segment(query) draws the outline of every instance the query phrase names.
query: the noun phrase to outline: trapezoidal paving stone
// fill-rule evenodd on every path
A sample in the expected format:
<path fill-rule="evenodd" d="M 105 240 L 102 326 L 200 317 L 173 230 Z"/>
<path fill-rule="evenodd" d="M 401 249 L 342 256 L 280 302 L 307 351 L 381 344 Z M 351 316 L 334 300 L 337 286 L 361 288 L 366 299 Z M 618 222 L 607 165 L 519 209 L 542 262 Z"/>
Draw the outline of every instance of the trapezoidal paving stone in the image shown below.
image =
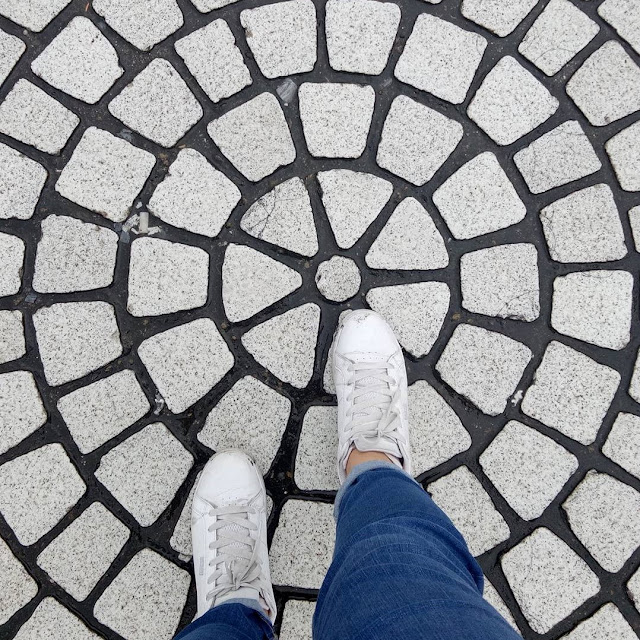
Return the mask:
<path fill-rule="evenodd" d="M 501 0 L 462 0 L 461 12 L 463 16 L 501 37 L 505 37 L 512 32 L 535 6 L 537 0 L 512 0 L 508 2 Z"/>
<path fill-rule="evenodd" d="M 3 596 L 0 600 L 0 624 L 6 623 L 12 616 L 32 599 L 38 593 L 38 586 L 22 564 L 15 556 L 4 540 L 0 537 L 0 567 L 3 578 Z"/>
<path fill-rule="evenodd" d="M 25 244 L 23 240 L 16 236 L 8 234 L 0 233 L 0 297 L 9 296 L 18 293 L 22 285 L 22 278 L 25 249 Z"/>
<path fill-rule="evenodd" d="M 291 599 L 286 602 L 284 611 L 280 636 L 280 640 L 312 640 L 312 620 L 316 605 L 315 602 L 309 602 Z"/>
<path fill-rule="evenodd" d="M 605 148 L 610 158 L 620 185 L 626 191 L 636 192 L 640 190 L 640 122 L 636 122 L 616 135 L 606 143 Z"/>
<path fill-rule="evenodd" d="M 26 346 L 24 332 L 24 323 L 21 311 L 0 310 L 0 365 L 20 358 L 26 354 Z"/>
<path fill-rule="evenodd" d="M 15 218 L 21 220 L 25 220 L 31 218 L 38 202 L 47 177 L 47 171 L 43 166 L 12 148 L 0 143 L 0 180 L 4 187 L 0 191 L 0 220 Z"/>
<path fill-rule="evenodd" d="M 0 15 L 1 15 L 33 32 L 41 32 L 72 0 L 32 0 L 28 3 L 25 3 L 21 0 L 6 0 L 0 7 Z"/>
<path fill-rule="evenodd" d="M 57 636 L 66 638 L 70 640 L 100 640 L 100 636 L 93 632 L 75 615 L 53 597 L 45 597 L 38 605 L 33 614 L 19 630 L 14 637 L 18 640 L 29 640 L 33 638 L 42 638 L 48 640 Z"/>
<path fill-rule="evenodd" d="M 2 85 L 26 49 L 25 43 L 19 38 L 0 30 L 0 86 Z"/>
<path fill-rule="evenodd" d="M 601 608 L 589 618 L 580 624 L 572 631 L 569 634 L 562 636 L 562 640 L 596 640 L 599 638 L 613 637 L 619 640 L 634 640 L 638 637 L 615 605 L 608 603 Z"/>
<path fill-rule="evenodd" d="M 627 413 L 620 413 L 613 424 L 612 428 L 602 449 L 602 453 L 633 475 L 640 479 L 640 416 Z"/>

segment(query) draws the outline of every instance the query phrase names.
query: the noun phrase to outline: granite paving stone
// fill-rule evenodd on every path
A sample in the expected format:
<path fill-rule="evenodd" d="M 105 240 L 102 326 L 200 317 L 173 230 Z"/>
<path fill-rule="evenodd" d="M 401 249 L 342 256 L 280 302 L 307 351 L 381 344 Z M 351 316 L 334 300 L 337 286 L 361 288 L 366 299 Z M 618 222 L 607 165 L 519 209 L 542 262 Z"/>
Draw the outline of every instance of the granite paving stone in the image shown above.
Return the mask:
<path fill-rule="evenodd" d="M 636 608 L 640 612 L 640 569 L 635 572 L 627 584 L 628 591 L 632 598 Z"/>
<path fill-rule="evenodd" d="M 7 78 L 17 62 L 22 56 L 26 49 L 25 43 L 19 38 L 0 30 L 0 85 L 2 85 Z"/>
<path fill-rule="evenodd" d="M 632 0 L 605 0 L 598 8 L 599 15 L 615 29 L 621 37 L 625 39 L 635 50 L 636 52 L 640 53 L 640 7 Z"/>
<path fill-rule="evenodd" d="M 13 218 L 21 220 L 26 220 L 32 217 L 47 177 L 47 171 L 43 166 L 8 146 L 0 143 L 0 183 L 4 186 L 0 191 L 0 220 Z"/>
<path fill-rule="evenodd" d="M 22 564 L 14 555 L 4 540 L 0 537 L 0 567 L 3 578 L 3 588 L 0 594 L 0 624 L 4 624 L 8 620 L 37 594 L 38 586 Z"/>
<path fill-rule="evenodd" d="M 52 597 L 46 597 L 39 604 L 32 615 L 14 637 L 18 640 L 53 640 L 62 637 L 72 640 L 99 640 L 100 636 L 93 632 L 74 614 Z"/>
<path fill-rule="evenodd" d="M 311 602 L 289 599 L 286 604 L 283 615 L 282 628 L 279 638 L 282 640 L 312 640 L 312 619 L 315 609 L 315 602 Z"/>
<path fill-rule="evenodd" d="M 512 32 L 535 6 L 537 0 L 511 0 L 507 2 L 500 0 L 462 0 L 462 16 L 482 26 L 501 37 L 506 36 Z"/>
<path fill-rule="evenodd" d="M 30 0 L 27 4 L 22 0 L 5 0 L 0 7 L 0 15 L 1 15 L 33 32 L 41 32 L 72 0 Z"/>
<path fill-rule="evenodd" d="M 485 576 L 484 585 L 484 591 L 483 596 L 514 629 L 519 632 L 519 629 L 510 611 L 500 596 L 497 591 Z"/>
<path fill-rule="evenodd" d="M 22 357 L 26 352 L 26 346 L 24 332 L 23 314 L 19 311 L 4 310 L 0 312 L 0 364 L 12 361 Z"/>
<path fill-rule="evenodd" d="M 594 640 L 614 638 L 618 640 L 635 640 L 637 637 L 632 628 L 614 604 L 607 603 L 589 618 L 577 626 L 574 630 L 567 634 L 562 636 L 560 640 Z"/>
<path fill-rule="evenodd" d="M 312 406 L 307 411 L 304 417 L 295 463 L 295 483 L 301 490 L 338 490 L 340 485 L 335 462 L 335 452 L 338 446 L 337 421 L 337 408 L 333 406 Z"/>
<path fill-rule="evenodd" d="M 628 391 L 630 396 L 637 402 L 640 403 L 640 349 L 638 355 L 636 359 L 630 384 Z"/>
<path fill-rule="evenodd" d="M 237 2 L 239 0 L 190 0 L 193 4 L 200 12 L 204 13 L 208 13 L 216 9 L 221 8 L 230 4 Z"/>
<path fill-rule="evenodd" d="M 634 242 L 636 252 L 640 250 L 640 206 L 631 208 L 628 214 Z"/>
<path fill-rule="evenodd" d="M 336 302 L 342 302 L 356 295 L 361 285 L 361 274 L 355 262 L 349 258 L 342 256 L 335 256 L 330 259 L 320 264 L 316 273 L 315 281 L 319 291 L 324 298 Z"/>
<path fill-rule="evenodd" d="M 626 470 L 640 479 L 640 417 L 629 413 L 620 413 L 616 418 L 607 439 L 602 448 L 602 453 Z"/>
<path fill-rule="evenodd" d="M 620 185 L 626 191 L 630 191 L 635 192 L 640 191 L 640 122 L 636 122 L 616 135 L 606 143 L 605 148 L 610 158 Z"/>
<path fill-rule="evenodd" d="M 16 236 L 8 234 L 0 233 L 0 297 L 9 296 L 18 293 L 22 284 L 22 279 L 25 248 L 25 244 L 23 240 Z"/>

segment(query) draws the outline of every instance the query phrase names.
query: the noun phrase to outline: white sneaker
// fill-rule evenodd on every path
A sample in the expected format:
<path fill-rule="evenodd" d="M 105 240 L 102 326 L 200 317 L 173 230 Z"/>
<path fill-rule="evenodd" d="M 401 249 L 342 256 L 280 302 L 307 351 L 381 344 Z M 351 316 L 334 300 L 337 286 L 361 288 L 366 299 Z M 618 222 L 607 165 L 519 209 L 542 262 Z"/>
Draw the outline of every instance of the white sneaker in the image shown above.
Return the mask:
<path fill-rule="evenodd" d="M 197 595 L 197 617 L 201 616 L 212 607 L 232 599 L 243 598 L 258 600 L 273 623 L 276 616 L 276 607 L 269 570 L 266 521 L 266 493 L 263 477 L 253 460 L 239 450 L 228 450 L 214 455 L 204 467 L 194 494 L 192 510 L 192 531 L 193 555 Z"/>
<path fill-rule="evenodd" d="M 333 369 L 338 405 L 338 474 L 342 483 L 346 477 L 346 463 L 351 452 L 355 447 L 360 451 L 374 451 L 386 454 L 393 463 L 411 473 L 411 463 L 409 445 L 407 380 L 402 351 L 391 328 L 379 314 L 369 310 L 357 310 L 345 316 L 337 329 L 334 341 Z"/>

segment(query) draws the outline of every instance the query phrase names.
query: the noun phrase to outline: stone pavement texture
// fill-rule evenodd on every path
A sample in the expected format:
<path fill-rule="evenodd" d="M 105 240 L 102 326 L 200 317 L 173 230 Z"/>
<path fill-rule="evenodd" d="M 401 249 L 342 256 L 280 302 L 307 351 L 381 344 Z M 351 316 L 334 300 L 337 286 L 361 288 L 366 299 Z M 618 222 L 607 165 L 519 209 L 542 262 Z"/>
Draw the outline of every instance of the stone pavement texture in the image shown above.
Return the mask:
<path fill-rule="evenodd" d="M 630 640 L 640 636 L 640 254 L 640 2 L 630 0 L 0 0 L 0 638 L 167 640 L 196 613 L 188 519 L 194 484 L 206 460 L 217 450 L 238 446 L 254 456 L 265 473 L 269 502 L 269 540 L 282 640 L 307 640 L 318 588 L 331 559 L 334 533 L 336 410 L 330 362 L 333 330 L 345 310 L 370 306 L 388 319 L 404 348 L 408 372 L 415 476 L 464 533 L 487 578 L 485 596 L 527 640 Z"/>

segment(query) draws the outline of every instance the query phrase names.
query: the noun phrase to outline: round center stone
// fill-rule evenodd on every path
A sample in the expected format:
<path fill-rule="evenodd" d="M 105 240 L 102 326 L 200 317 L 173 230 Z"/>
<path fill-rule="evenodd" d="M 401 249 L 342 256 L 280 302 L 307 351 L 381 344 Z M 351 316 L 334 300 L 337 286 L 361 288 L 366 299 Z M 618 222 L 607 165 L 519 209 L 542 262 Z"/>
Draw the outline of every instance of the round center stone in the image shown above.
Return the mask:
<path fill-rule="evenodd" d="M 321 263 L 318 267 L 315 279 L 318 289 L 325 298 L 332 301 L 341 302 L 353 297 L 359 290 L 361 283 L 361 278 L 359 270 L 355 262 L 348 258 L 340 256 L 334 256 L 329 260 Z"/>

